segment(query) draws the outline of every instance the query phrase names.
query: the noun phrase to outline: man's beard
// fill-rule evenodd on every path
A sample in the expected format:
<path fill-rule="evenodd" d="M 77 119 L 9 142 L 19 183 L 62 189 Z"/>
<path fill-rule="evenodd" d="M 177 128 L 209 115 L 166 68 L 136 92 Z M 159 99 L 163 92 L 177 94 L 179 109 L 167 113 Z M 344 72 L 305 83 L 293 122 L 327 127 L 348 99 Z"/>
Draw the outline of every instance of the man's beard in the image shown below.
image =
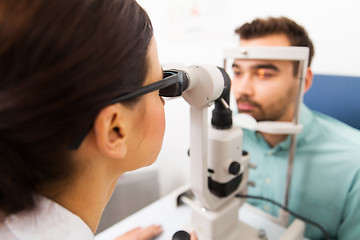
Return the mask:
<path fill-rule="evenodd" d="M 254 106 L 254 110 L 242 110 L 238 109 L 240 114 L 241 113 L 246 113 L 250 115 L 256 119 L 258 121 L 277 121 L 286 114 L 286 113 L 291 105 L 292 106 L 295 100 L 294 96 L 294 92 L 290 90 L 289 92 L 282 97 L 277 100 L 269 105 L 265 107 L 261 104 L 253 100 L 248 96 L 244 95 L 243 95 L 236 99 L 237 104 L 241 103 L 242 104 L 248 104 Z"/>
<path fill-rule="evenodd" d="M 245 104 L 254 106 L 254 110 L 244 110 L 238 109 L 239 113 L 246 113 L 252 116 L 258 121 L 263 121 L 263 120 L 265 113 L 263 108 L 262 105 L 257 102 L 252 100 L 251 98 L 246 95 L 243 95 L 236 99 L 237 104 Z"/>

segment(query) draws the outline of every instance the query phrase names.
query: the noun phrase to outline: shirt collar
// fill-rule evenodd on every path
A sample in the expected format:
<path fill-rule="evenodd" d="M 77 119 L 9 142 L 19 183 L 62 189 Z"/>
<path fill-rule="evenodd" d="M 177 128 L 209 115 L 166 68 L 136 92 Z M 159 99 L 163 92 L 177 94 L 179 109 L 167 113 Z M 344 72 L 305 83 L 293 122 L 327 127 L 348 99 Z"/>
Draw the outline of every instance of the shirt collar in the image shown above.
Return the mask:
<path fill-rule="evenodd" d="M 58 239 L 77 240 L 89 240 L 94 239 L 94 235 L 90 228 L 79 217 L 60 205 L 42 196 L 38 196 L 38 206 L 35 211 L 25 212 L 21 212 L 17 214 L 9 216 L 5 221 L 5 223 L 13 234 L 18 238 L 22 240 L 32 239 L 33 240 Z"/>

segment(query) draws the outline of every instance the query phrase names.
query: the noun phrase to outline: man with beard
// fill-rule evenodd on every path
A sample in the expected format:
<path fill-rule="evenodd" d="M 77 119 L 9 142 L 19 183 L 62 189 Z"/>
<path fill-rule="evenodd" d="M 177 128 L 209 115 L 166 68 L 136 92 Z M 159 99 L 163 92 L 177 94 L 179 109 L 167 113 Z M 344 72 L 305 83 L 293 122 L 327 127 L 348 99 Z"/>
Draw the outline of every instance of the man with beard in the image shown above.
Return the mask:
<path fill-rule="evenodd" d="M 302 132 L 297 135 L 296 147 L 288 206 L 289 209 L 321 225 L 327 232 L 332 239 L 360 239 L 360 132 L 330 117 L 310 110 L 305 105 L 301 103 L 299 121 L 303 128 Z M 238 112 L 252 115 L 257 121 L 292 121 L 294 114 L 299 82 L 299 75 L 298 64 L 292 61 L 258 60 L 245 60 L 235 59 L 233 65 L 232 90 L 236 99 Z M 252 162 L 258 166 L 255 170 L 250 170 L 250 180 L 255 182 L 256 187 L 249 187 L 249 195 L 263 196 L 283 204 L 285 193 L 289 150 L 292 136 L 285 134 L 277 135 L 244 130 L 244 149 L 250 153 Z M 304 28 L 288 18 L 272 18 L 257 19 L 234 30 L 240 37 L 240 46 L 305 46 L 310 48 L 309 63 L 305 80 L 305 92 L 311 87 L 313 75 L 310 66 L 314 51 L 313 44 Z M 279 208 L 264 201 L 248 199 L 250 203 L 273 215 L 278 217 Z M 311 239 L 323 239 L 324 235 L 319 229 L 307 223 L 305 236 Z"/>

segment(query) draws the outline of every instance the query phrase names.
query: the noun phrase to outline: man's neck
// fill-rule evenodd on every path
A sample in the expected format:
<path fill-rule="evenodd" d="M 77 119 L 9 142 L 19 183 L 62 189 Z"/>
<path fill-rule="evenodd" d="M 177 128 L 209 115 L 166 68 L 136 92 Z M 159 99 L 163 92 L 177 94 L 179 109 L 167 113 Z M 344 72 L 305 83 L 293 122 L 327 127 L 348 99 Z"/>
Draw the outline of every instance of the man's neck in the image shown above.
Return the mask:
<path fill-rule="evenodd" d="M 274 135 L 276 134 L 261 133 L 261 134 L 270 147 L 273 147 L 277 145 L 286 139 L 288 135 L 287 134 L 283 134 L 279 135 L 279 134 Z"/>
<path fill-rule="evenodd" d="M 270 147 L 274 147 L 283 141 L 287 138 L 288 134 L 277 134 L 261 133 L 265 140 L 268 144 Z M 292 105 L 283 116 L 280 117 L 276 120 L 273 121 L 280 122 L 291 122 L 293 118 L 294 114 L 294 106 Z"/>

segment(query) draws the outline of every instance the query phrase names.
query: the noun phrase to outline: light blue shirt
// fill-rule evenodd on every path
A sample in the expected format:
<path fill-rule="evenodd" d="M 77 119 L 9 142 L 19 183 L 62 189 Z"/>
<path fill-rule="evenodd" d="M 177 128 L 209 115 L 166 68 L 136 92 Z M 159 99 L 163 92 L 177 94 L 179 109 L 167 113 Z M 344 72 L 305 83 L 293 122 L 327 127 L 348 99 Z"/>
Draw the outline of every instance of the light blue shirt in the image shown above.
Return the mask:
<path fill-rule="evenodd" d="M 291 188 L 288 208 L 293 211 L 323 226 L 332 239 L 351 240 L 360 240 L 360 131 L 330 117 L 312 111 L 303 105 L 301 110 L 299 123 L 303 125 L 303 130 L 297 137 L 297 143 L 292 175 Z M 252 162 L 257 164 L 257 168 L 249 170 L 250 180 L 256 183 L 256 187 L 249 187 L 248 194 L 269 198 L 283 204 L 285 192 L 288 160 L 288 152 L 290 145 L 290 136 L 275 147 L 270 147 L 259 132 L 244 130 L 244 140 L 243 149 L 250 153 Z M 249 200 L 250 203 L 277 217 L 279 208 L 267 202 L 259 200 Z M 321 231 L 307 223 L 305 236 L 311 239 L 324 239 Z"/>

